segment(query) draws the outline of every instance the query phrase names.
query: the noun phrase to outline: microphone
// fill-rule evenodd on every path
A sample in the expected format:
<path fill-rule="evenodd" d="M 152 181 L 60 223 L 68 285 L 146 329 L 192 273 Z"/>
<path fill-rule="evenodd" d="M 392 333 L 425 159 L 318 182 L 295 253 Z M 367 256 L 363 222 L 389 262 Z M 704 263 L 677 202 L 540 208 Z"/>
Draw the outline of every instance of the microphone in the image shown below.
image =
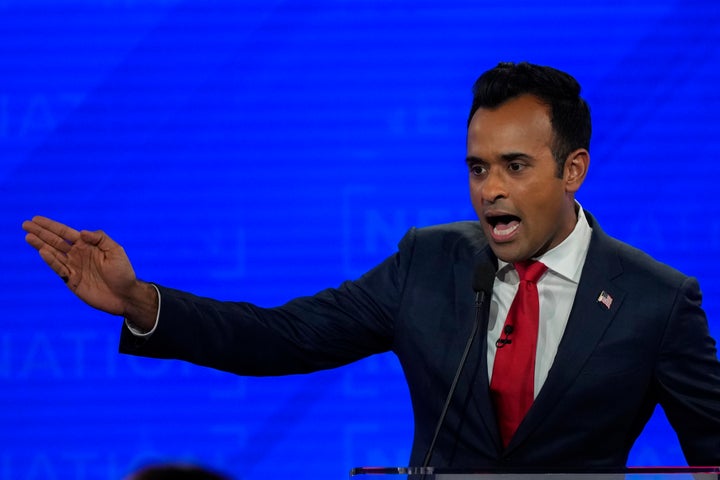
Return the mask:
<path fill-rule="evenodd" d="M 446 416 L 459 379 L 467 361 L 468 354 L 474 341 L 478 331 L 481 318 L 481 308 L 485 301 L 492 291 L 495 275 L 496 268 L 494 262 L 487 260 L 478 265 L 474 273 L 473 282 L 473 289 L 476 293 L 475 300 L 475 321 L 447 396 L 429 447 L 427 451 L 422 465 L 423 469 L 427 468 L 431 459 L 438 437 Z"/>

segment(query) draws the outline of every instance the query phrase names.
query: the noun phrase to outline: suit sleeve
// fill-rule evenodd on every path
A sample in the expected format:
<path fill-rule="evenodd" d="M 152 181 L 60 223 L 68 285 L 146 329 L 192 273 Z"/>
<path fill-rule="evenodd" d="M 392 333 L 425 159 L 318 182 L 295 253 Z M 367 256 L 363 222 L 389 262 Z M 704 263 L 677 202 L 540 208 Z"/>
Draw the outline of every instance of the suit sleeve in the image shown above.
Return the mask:
<path fill-rule="evenodd" d="M 710 334 L 706 317 L 701 307 L 701 294 L 696 279 L 687 278 L 679 290 L 663 339 L 656 375 L 660 402 L 670 422 L 677 434 L 688 465 L 720 465 L 720 364 L 717 358 L 715 342 Z"/>
<path fill-rule="evenodd" d="M 244 302 L 222 302 L 159 286 L 163 298 L 157 330 L 147 339 L 136 337 L 123 325 L 119 350 L 123 353 L 158 358 L 173 358 L 238 374 L 258 376 L 303 373 L 340 366 L 370 355 L 390 350 L 394 340 L 394 322 L 402 295 L 407 267 L 414 243 L 414 229 L 401 241 L 399 251 L 355 281 L 348 281 L 336 288 L 324 290 L 312 296 L 297 298 L 279 307 L 263 308 Z"/>

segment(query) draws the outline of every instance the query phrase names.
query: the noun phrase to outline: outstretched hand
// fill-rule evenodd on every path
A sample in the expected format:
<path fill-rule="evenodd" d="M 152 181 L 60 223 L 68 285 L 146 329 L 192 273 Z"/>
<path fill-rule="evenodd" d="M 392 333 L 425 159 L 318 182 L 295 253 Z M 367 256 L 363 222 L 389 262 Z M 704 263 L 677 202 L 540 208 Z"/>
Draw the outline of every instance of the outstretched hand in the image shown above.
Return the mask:
<path fill-rule="evenodd" d="M 102 231 L 79 231 L 45 217 L 37 216 L 31 220 L 23 222 L 22 227 L 27 232 L 26 241 L 38 250 L 41 257 L 78 297 L 93 307 L 111 314 L 124 316 L 131 319 L 141 328 L 147 326 L 144 317 L 150 314 L 150 329 L 155 320 L 151 307 L 157 303 L 153 287 L 138 280 L 132 266 L 123 248 Z M 138 312 L 143 307 L 147 307 L 149 302 L 149 312 Z"/>

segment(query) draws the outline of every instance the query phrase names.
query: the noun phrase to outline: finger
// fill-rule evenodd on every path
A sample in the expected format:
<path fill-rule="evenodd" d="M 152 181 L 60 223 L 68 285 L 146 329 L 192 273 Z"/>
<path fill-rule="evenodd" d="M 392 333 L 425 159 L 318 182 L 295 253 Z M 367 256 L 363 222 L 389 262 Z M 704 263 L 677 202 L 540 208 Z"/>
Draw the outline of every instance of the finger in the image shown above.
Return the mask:
<path fill-rule="evenodd" d="M 41 248 L 39 251 L 40 256 L 51 269 L 62 278 L 65 283 L 67 283 L 69 278 L 70 272 L 65 262 L 64 256 L 60 256 L 56 251 L 49 248 Z"/>
<path fill-rule="evenodd" d="M 36 235 L 32 233 L 28 233 L 25 237 L 26 242 L 28 243 L 37 250 L 45 249 L 49 250 L 51 249 L 57 252 L 59 251 Z M 58 252 L 61 253 L 65 256 L 65 252 Z"/>
<path fill-rule="evenodd" d="M 36 249 L 39 250 L 46 244 L 41 239 L 34 234 L 32 233 L 28 233 L 25 237 L 26 242 L 28 243 Z"/>
<path fill-rule="evenodd" d="M 69 251 L 73 243 L 79 239 L 79 232 L 71 228 L 59 223 L 43 217 L 34 217 L 32 221 L 23 222 L 23 228 L 29 235 L 25 237 L 27 241 L 37 248 L 42 247 L 30 241 L 38 239 L 61 252 L 66 253 Z"/>
<path fill-rule="evenodd" d="M 79 236 L 80 236 L 78 231 L 68 226 L 43 216 L 34 216 L 32 222 L 60 237 L 72 243 L 78 240 Z"/>

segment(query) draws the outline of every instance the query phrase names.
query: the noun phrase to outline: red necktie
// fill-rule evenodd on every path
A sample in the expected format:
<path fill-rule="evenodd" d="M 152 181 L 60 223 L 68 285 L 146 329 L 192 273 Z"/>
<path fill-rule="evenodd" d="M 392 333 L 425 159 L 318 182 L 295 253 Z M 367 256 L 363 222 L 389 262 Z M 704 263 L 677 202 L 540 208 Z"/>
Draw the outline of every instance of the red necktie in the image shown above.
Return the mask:
<path fill-rule="evenodd" d="M 503 330 L 503 337 L 498 341 L 490 388 L 491 396 L 494 404 L 503 444 L 507 446 L 520 423 L 529 409 L 534 399 L 534 385 L 535 361 L 539 316 L 539 300 L 536 282 L 548 268 L 538 261 L 529 260 L 513 264 L 520 278 L 518 290 L 509 310 Z"/>

